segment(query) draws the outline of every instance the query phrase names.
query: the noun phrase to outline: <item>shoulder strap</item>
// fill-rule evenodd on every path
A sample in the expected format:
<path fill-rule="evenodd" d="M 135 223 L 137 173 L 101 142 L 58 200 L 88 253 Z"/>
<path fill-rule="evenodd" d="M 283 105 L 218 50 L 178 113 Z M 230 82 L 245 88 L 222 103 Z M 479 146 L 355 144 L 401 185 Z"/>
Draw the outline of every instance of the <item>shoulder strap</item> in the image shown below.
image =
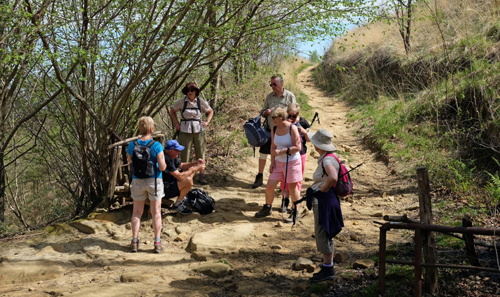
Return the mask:
<path fill-rule="evenodd" d="M 135 146 L 139 146 L 139 144 L 137 140 L 135 140 L 133 141 L 134 145 Z"/>
<path fill-rule="evenodd" d="M 184 118 L 183 114 L 187 107 L 188 101 L 188 99 L 187 101 L 185 96 L 184 101 L 184 103 L 183 108 L 181 112 L 181 117 Z"/>
<path fill-rule="evenodd" d="M 326 174 L 328 177 L 328 175 L 324 167 L 324 166 L 323 162 L 326 157 L 328 156 L 332 156 L 336 159 L 339 164 L 340 167 L 340 162 L 336 156 L 336 155 L 332 153 L 328 153 L 330 154 L 327 154 L 322 158 L 321 163 L 322 164 L 323 176 Z"/>
<path fill-rule="evenodd" d="M 276 124 L 273 128 L 273 134 L 277 133 L 276 132 L 277 127 Z"/>
<path fill-rule="evenodd" d="M 201 100 L 198 96 L 196 99 L 197 99 L 197 104 L 198 110 L 200 111 L 200 115 L 202 113 L 201 106 Z"/>
<path fill-rule="evenodd" d="M 148 148 L 151 148 L 152 146 L 156 141 L 152 140 L 146 145 Z"/>

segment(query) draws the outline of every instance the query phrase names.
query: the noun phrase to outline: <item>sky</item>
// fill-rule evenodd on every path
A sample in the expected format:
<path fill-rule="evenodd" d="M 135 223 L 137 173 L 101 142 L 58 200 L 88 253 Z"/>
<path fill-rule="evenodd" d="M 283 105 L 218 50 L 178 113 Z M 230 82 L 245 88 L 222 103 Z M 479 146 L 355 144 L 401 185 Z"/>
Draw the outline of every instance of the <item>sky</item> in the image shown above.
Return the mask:
<path fill-rule="evenodd" d="M 323 41 L 319 39 L 311 43 L 303 43 L 298 46 L 299 52 L 300 50 L 299 55 L 305 58 L 309 58 L 311 51 L 312 53 L 315 49 L 319 55 L 319 56 L 323 56 L 323 55 L 329 48 L 331 46 L 332 40 L 325 40 Z"/>

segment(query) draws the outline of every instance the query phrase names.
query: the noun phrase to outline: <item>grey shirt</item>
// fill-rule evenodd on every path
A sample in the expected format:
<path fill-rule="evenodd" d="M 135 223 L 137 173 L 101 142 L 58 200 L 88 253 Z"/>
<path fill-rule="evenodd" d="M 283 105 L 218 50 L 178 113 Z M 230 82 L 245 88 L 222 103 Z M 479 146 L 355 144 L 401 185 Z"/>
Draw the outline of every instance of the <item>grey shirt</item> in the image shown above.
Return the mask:
<path fill-rule="evenodd" d="M 296 100 L 294 94 L 289 91 L 285 89 L 284 90 L 283 94 L 279 97 L 278 98 L 274 92 L 274 91 L 268 94 L 265 100 L 263 108 L 261 111 L 261 113 L 268 109 L 272 109 L 276 107 L 281 107 L 287 109 L 289 104 L 294 103 L 296 103 Z M 268 116 L 268 121 L 269 129 L 273 129 L 271 128 L 275 126 L 274 122 L 270 116 Z"/>

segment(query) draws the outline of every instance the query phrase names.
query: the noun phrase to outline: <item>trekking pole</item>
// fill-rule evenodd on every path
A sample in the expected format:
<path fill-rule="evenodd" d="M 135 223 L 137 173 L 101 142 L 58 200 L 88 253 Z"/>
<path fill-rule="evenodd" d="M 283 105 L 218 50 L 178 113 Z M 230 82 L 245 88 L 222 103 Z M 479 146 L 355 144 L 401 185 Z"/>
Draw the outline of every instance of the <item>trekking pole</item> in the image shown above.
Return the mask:
<path fill-rule="evenodd" d="M 284 214 L 283 214 L 285 210 L 285 196 L 287 188 L 287 178 L 288 164 L 289 152 L 289 148 L 287 148 L 286 155 L 286 160 L 285 177 L 285 181 L 283 193 L 281 206 L 282 214 L 282 219 L 284 222 Z M 293 211 L 292 212 L 293 214 Z"/>
<path fill-rule="evenodd" d="M 360 163 L 360 164 L 350 170 L 343 174 L 338 177 L 338 179 L 339 179 L 350 172 L 358 168 L 359 167 L 365 163 Z"/>
<path fill-rule="evenodd" d="M 320 124 L 320 121 L 318 112 L 315 112 L 315 114 L 309 128 L 310 129 L 317 118 L 318 121 L 318 124 Z"/>

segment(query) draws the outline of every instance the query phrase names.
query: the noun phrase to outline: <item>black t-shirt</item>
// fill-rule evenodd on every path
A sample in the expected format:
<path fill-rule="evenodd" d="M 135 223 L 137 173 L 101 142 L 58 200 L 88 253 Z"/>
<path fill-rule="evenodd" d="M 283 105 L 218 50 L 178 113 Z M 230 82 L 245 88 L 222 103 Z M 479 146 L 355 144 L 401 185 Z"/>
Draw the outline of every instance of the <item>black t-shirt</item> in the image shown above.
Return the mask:
<path fill-rule="evenodd" d="M 310 129 L 310 125 L 305 118 L 301 117 L 300 117 L 298 122 L 295 124 L 297 127 L 301 127 L 307 130 L 309 127 Z M 301 138 L 302 146 L 300 153 L 300 155 L 303 155 L 307 153 L 307 149 L 306 142 L 307 142 L 304 135 L 300 134 L 300 130 L 299 133 Z"/>
<path fill-rule="evenodd" d="M 165 183 L 170 183 L 176 181 L 176 178 L 170 173 L 176 171 L 181 166 L 181 162 L 178 158 L 172 159 L 166 154 L 165 155 L 166 169 L 164 170 L 162 176 L 164 184 Z"/>

